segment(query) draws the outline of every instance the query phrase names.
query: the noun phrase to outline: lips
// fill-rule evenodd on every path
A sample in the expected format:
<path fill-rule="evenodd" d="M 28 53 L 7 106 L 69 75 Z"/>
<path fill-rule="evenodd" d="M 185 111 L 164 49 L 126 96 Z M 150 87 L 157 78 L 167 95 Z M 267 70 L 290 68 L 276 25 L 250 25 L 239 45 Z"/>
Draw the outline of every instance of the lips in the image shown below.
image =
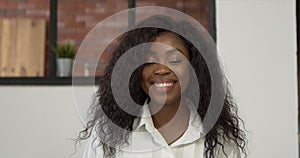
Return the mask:
<path fill-rule="evenodd" d="M 154 86 L 154 90 L 158 92 L 165 92 L 169 91 L 174 87 L 176 82 L 177 82 L 177 80 L 171 79 L 154 79 L 150 80 L 151 86 L 152 84 Z"/>
<path fill-rule="evenodd" d="M 173 86 L 174 83 L 172 82 L 168 82 L 170 83 L 154 83 L 154 86 L 157 87 L 168 87 Z"/>

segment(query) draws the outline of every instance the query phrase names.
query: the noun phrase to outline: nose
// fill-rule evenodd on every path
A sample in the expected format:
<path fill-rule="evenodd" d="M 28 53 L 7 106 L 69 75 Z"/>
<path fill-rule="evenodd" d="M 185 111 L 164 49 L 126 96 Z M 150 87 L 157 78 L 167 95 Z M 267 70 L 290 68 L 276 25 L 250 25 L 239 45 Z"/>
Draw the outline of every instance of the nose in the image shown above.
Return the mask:
<path fill-rule="evenodd" d="M 155 64 L 155 65 L 153 73 L 155 75 L 161 75 L 159 76 L 167 75 L 171 73 L 171 71 L 167 66 L 160 64 Z"/>

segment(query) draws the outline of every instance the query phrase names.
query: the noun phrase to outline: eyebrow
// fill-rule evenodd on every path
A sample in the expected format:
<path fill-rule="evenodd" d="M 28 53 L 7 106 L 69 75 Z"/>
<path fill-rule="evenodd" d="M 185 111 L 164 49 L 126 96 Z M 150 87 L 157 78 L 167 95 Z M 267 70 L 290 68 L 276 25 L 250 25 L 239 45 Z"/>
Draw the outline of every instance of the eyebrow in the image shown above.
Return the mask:
<path fill-rule="evenodd" d="M 170 54 L 177 51 L 184 55 L 184 54 L 180 49 L 176 48 L 168 50 L 165 52 L 168 54 Z"/>
<path fill-rule="evenodd" d="M 177 51 L 184 55 L 184 54 L 181 50 L 177 48 L 172 48 L 174 49 L 167 50 L 166 53 L 168 54 L 172 54 L 172 53 Z M 147 53 L 149 54 L 153 54 L 151 55 L 158 53 L 149 49 Z"/>

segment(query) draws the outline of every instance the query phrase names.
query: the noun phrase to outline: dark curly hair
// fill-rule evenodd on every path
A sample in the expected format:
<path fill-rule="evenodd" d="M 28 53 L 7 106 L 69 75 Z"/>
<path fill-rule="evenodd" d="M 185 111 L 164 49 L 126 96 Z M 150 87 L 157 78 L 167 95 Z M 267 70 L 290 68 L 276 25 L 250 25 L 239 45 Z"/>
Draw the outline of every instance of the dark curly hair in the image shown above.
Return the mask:
<path fill-rule="evenodd" d="M 217 85 L 217 93 L 223 91 L 225 92 L 224 104 L 218 119 L 205 136 L 205 152 L 204 154 L 206 158 L 215 158 L 216 146 L 221 146 L 222 151 L 226 155 L 224 147 L 224 141 L 234 143 L 246 156 L 246 134 L 241 128 L 243 121 L 237 116 L 237 108 L 234 102 L 228 86 L 223 81 L 227 81 L 221 70 L 220 63 L 218 59 L 215 47 L 204 47 L 208 44 L 206 35 L 198 31 L 194 25 L 188 22 L 182 20 L 176 21 L 169 17 L 157 15 L 159 16 L 153 16 L 139 23 L 135 29 L 131 30 L 124 34 L 119 38 L 120 42 L 114 50 L 109 65 L 106 67 L 104 76 L 99 79 L 99 88 L 96 94 L 95 100 L 88 111 L 91 118 L 87 123 L 86 128 L 79 133 L 77 141 L 88 139 L 91 135 L 93 129 L 95 130 L 100 141 L 98 145 L 103 147 L 104 156 L 109 157 L 116 154 L 116 148 L 123 144 L 128 144 L 128 138 L 130 133 L 133 129 L 133 120 L 138 117 L 127 113 L 122 109 L 130 106 L 130 100 L 122 99 L 121 105 L 117 104 L 112 92 L 112 86 L 116 86 L 123 83 L 121 76 L 116 85 L 111 85 L 112 75 L 112 71 L 118 60 L 126 51 L 133 47 L 143 43 L 150 42 L 163 33 L 169 32 L 172 33 L 183 42 L 190 55 L 190 62 L 197 76 L 200 93 L 193 93 L 193 87 L 191 83 L 185 93 L 194 103 L 198 104 L 197 112 L 203 121 L 208 109 L 211 100 L 212 88 L 212 79 L 210 74 L 217 76 L 214 80 Z M 138 104 L 142 106 L 148 97 L 139 84 L 135 83 L 141 83 L 143 66 L 139 66 L 132 74 L 129 81 L 129 88 L 132 99 Z M 200 54 L 196 46 L 181 35 L 174 32 L 184 32 L 186 36 L 197 38 L 196 44 L 203 48 Z M 154 26 L 158 23 L 165 28 L 172 28 L 168 30 L 156 27 L 142 27 L 145 26 Z M 202 55 L 204 52 L 206 56 L 205 59 Z M 125 93 L 125 90 L 120 89 L 120 91 Z M 138 60 L 133 58 L 131 62 Z M 193 98 L 199 98 L 198 102 Z M 124 71 L 126 71 L 126 66 L 123 67 Z M 193 96 L 196 94 L 200 94 L 200 96 Z M 214 48 L 213 51 L 208 48 Z"/>

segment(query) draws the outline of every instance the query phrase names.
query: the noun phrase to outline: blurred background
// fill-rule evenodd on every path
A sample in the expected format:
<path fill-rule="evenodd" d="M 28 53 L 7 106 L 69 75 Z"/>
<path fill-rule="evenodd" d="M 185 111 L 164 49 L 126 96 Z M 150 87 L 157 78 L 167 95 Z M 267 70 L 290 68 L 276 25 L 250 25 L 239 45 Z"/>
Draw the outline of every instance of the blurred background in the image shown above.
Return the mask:
<path fill-rule="evenodd" d="M 2 34 L 1 55 L 1 67 L 0 76 L 54 76 L 56 71 L 56 66 L 53 58 L 56 56 L 49 48 L 54 45 L 68 41 L 72 43 L 77 51 L 85 36 L 89 33 L 89 31 L 93 28 L 100 22 L 106 18 L 122 10 L 128 9 L 129 5 L 129 1 L 125 0 L 1 0 L 0 13 L 1 22 L 0 25 Z M 208 0 L 170 0 L 166 1 L 156 0 L 140 0 L 135 2 L 134 6 L 159 6 L 171 8 L 178 10 L 187 14 L 199 21 L 202 25 L 208 29 Z M 89 63 L 97 62 L 96 55 L 91 53 L 86 53 L 86 55 L 81 57 L 82 66 L 75 71 L 73 75 L 80 76 L 92 76 L 95 74 L 88 74 L 84 73 L 84 62 Z M 122 19 L 108 25 L 112 31 L 115 29 L 122 29 Z M 97 75 L 101 75 L 103 70 L 99 65 Z M 107 60 L 110 55 L 107 55 L 102 60 Z M 18 60 L 22 60 L 23 66 Z M 105 33 L 109 34 L 112 32 L 108 31 Z M 106 40 L 102 40 L 104 45 Z M 109 54 L 109 49 L 105 52 Z M 93 69 L 89 67 L 87 69 Z M 35 61 L 34 63 L 30 61 Z"/>

